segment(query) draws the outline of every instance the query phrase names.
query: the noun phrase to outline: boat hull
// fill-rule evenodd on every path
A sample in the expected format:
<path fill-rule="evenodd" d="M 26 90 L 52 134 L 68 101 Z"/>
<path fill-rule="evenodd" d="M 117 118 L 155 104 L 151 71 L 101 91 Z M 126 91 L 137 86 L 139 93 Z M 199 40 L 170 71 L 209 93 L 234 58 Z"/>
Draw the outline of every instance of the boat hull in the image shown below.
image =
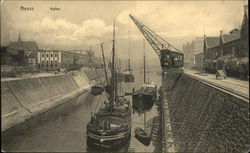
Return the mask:
<path fill-rule="evenodd" d="M 149 111 L 152 107 L 153 106 L 156 99 L 156 94 L 142 94 L 138 93 L 140 94 L 133 94 L 132 97 L 132 106 L 134 110 L 138 112 Z"/>
<path fill-rule="evenodd" d="M 99 138 L 88 135 L 87 138 L 87 145 L 90 149 L 94 150 L 99 149 L 108 149 L 106 150 L 113 149 L 111 150 L 116 149 L 118 149 L 122 147 L 130 140 L 131 134 L 130 129 L 128 133 L 122 137 L 105 138 Z"/>
<path fill-rule="evenodd" d="M 125 74 L 124 78 L 124 82 L 134 82 L 134 76 L 130 74 Z"/>
<path fill-rule="evenodd" d="M 135 134 L 135 138 L 140 142 L 145 145 L 148 146 L 150 145 L 150 137 L 143 137 L 137 134 Z"/>
<path fill-rule="evenodd" d="M 124 75 L 120 73 L 118 73 L 117 76 L 117 81 L 119 82 L 123 82 L 124 80 Z"/>
<path fill-rule="evenodd" d="M 144 144 L 144 145 L 149 146 L 150 142 L 150 135 L 148 134 L 142 129 L 138 127 L 135 129 L 135 136 L 137 139 L 139 141 Z"/>
<path fill-rule="evenodd" d="M 101 87 L 97 86 L 92 86 L 91 89 L 91 94 L 96 96 L 97 95 L 103 94 L 101 93 L 105 90 Z"/>

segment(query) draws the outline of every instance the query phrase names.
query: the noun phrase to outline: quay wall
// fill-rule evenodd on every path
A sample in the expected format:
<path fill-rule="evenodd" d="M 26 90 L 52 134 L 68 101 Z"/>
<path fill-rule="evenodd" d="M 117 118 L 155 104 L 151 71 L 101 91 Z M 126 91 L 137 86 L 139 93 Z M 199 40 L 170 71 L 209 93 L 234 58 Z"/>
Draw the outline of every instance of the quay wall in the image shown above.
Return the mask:
<path fill-rule="evenodd" d="M 30 78 L 14 80 L 5 81 L 1 81 L 1 118 L 2 122 L 1 131 L 3 131 L 23 122 L 28 119 L 48 110 L 60 105 L 79 95 L 89 91 L 92 83 L 96 81 L 93 80 L 97 77 L 93 70 L 85 69 L 83 70 L 70 72 L 63 74 L 51 76 L 47 76 Z"/>
<path fill-rule="evenodd" d="M 248 152 L 250 148 L 249 132 L 249 102 L 245 101 L 223 91 L 195 79 L 183 73 L 174 74 L 172 73 L 163 74 L 162 92 L 164 96 L 162 101 L 163 105 L 167 105 L 168 110 L 163 110 L 169 113 L 168 119 L 164 118 L 166 120 L 170 120 L 171 128 L 171 133 L 173 138 L 174 150 L 177 152 L 233 152 L 237 153 Z M 169 144 L 165 143 L 165 150 L 168 151 Z M 167 133 L 165 133 L 165 140 L 168 140 Z"/>

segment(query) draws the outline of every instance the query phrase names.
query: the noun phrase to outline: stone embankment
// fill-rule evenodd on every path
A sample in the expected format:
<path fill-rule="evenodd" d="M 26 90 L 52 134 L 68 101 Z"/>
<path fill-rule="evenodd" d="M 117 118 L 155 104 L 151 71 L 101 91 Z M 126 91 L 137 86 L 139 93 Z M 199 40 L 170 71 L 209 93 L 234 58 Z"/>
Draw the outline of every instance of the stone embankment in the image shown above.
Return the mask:
<path fill-rule="evenodd" d="M 163 119 L 165 128 L 171 125 L 170 129 L 165 130 L 164 134 L 164 150 L 167 152 L 172 145 L 175 152 L 232 152 L 237 153 L 248 152 L 250 148 L 249 134 L 249 101 L 245 101 L 230 94 L 194 79 L 184 73 L 175 73 L 167 72 L 163 77 L 162 94 L 165 95 L 162 100 L 163 109 L 164 115 Z M 171 138 L 172 142 L 166 141 Z M 169 136 L 169 131 L 172 134 Z"/>
<path fill-rule="evenodd" d="M 1 107 L 2 131 L 3 131 L 23 122 L 28 119 L 48 110 L 60 105 L 64 103 L 77 96 L 86 92 L 90 89 L 91 85 L 91 80 L 97 78 L 96 74 L 93 70 L 89 70 L 85 69 L 85 70 L 69 72 L 67 74 L 50 76 L 37 77 L 29 78 L 14 80 L 1 81 Z"/>

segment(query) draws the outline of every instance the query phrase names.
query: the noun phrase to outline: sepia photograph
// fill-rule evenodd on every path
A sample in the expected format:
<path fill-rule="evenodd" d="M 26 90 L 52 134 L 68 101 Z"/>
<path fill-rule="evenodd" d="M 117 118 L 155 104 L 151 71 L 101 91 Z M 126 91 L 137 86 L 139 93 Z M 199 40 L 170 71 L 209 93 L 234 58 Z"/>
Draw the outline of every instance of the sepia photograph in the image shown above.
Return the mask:
<path fill-rule="evenodd" d="M 215 153 L 250 153 L 249 73 L 249 16 L 247 0 L 120 0 L 8 0 L 1 0 L 0 18 L 1 56 L 1 152 L 121 152 L 128 153 L 132 152 L 181 153 L 202 152 Z"/>

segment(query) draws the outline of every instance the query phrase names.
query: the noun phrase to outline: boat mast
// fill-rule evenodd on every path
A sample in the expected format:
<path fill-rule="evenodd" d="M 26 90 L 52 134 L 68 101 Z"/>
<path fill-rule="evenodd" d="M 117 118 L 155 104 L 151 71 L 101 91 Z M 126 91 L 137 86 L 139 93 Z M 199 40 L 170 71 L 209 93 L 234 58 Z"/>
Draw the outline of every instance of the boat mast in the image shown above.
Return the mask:
<path fill-rule="evenodd" d="M 115 93 L 115 69 L 114 71 L 115 67 L 115 61 L 114 63 L 115 57 L 115 22 L 114 20 L 113 29 L 113 38 L 112 42 L 113 40 L 112 55 L 112 60 L 111 75 L 112 73 L 111 80 L 111 88 L 112 90 L 111 89 L 110 104 L 110 111 L 113 112 L 113 104 Z"/>
<path fill-rule="evenodd" d="M 144 83 L 146 83 L 146 72 L 145 59 L 145 40 L 143 38 L 143 58 L 144 72 Z"/>
<path fill-rule="evenodd" d="M 117 70 L 118 70 L 119 77 L 122 77 L 120 76 L 121 75 L 121 59 L 120 58 L 118 59 Z M 118 81 L 117 81 L 117 90 L 119 91 L 117 92 L 119 95 L 122 95 L 122 90 L 121 90 L 121 80 L 119 80 L 119 84 L 118 84 Z M 119 88 L 120 90 L 118 90 Z M 119 78 L 120 79 L 120 78 Z M 119 86 L 118 86 L 119 85 Z"/>
<path fill-rule="evenodd" d="M 105 57 L 103 49 L 103 43 L 101 43 L 101 47 L 103 59 L 104 67 L 105 77 L 107 85 L 108 85 L 108 79 L 107 72 L 106 68 Z"/>
<path fill-rule="evenodd" d="M 131 71 L 130 62 L 130 21 L 129 24 L 129 46 L 128 44 L 129 50 L 129 56 L 128 63 L 128 67 L 129 73 Z"/>
<path fill-rule="evenodd" d="M 95 70 L 97 77 L 99 81 L 100 84 L 102 81 L 98 73 L 96 68 L 94 69 L 92 55 L 91 56 L 92 51 L 90 46 L 90 49 L 88 53 L 89 59 L 90 59 L 91 69 L 94 70 Z"/>
<path fill-rule="evenodd" d="M 118 80 L 119 70 L 118 63 L 119 65 L 119 61 L 116 57 L 116 62 L 117 60 L 115 67 L 115 82 L 114 86 L 115 90 L 115 100 L 114 100 L 116 103 L 118 91 Z"/>

